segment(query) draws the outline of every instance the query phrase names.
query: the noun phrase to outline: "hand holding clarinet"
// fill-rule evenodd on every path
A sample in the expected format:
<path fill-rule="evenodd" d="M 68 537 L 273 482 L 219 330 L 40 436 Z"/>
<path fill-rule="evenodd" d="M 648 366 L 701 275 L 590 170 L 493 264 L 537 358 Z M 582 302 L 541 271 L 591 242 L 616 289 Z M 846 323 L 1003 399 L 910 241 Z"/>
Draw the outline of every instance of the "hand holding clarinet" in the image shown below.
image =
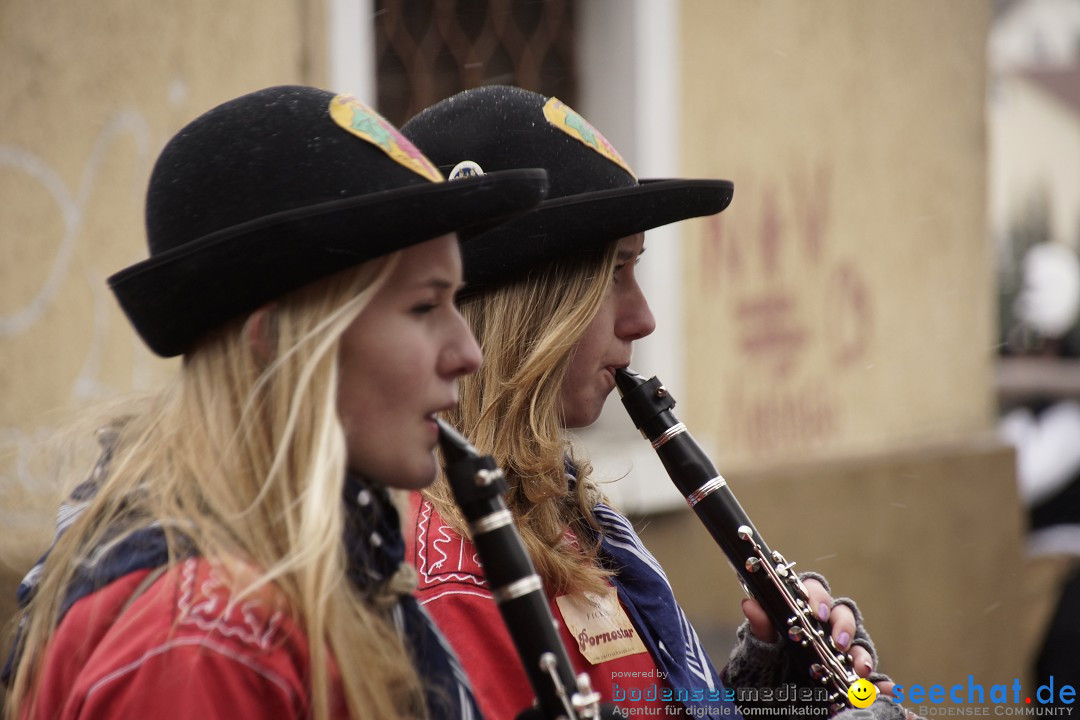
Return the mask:
<path fill-rule="evenodd" d="M 858 641 L 854 608 L 842 602 L 834 603 L 821 579 L 805 580 L 791 570 L 794 564 L 769 548 L 724 480 L 684 426 L 672 412 L 675 401 L 655 376 L 648 380 L 625 368 L 616 371 L 616 383 L 627 411 L 635 425 L 652 444 L 672 480 L 731 562 L 748 596 L 742 604 L 753 636 L 767 643 L 782 632 L 791 652 L 797 659 L 804 684 L 823 688 L 827 694 L 826 702 L 832 714 L 854 707 L 847 690 L 862 677 L 881 681 L 878 689 L 887 693 L 893 686 L 885 677 L 872 675 L 873 659 L 867 648 L 868 640 Z"/>

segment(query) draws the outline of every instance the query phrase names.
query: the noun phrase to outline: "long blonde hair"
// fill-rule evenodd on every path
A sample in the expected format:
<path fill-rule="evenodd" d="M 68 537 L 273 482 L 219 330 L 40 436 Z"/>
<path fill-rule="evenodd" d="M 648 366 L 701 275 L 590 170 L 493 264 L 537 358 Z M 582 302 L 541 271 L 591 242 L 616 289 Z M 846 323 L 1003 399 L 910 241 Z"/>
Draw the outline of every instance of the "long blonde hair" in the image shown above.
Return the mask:
<path fill-rule="evenodd" d="M 506 499 L 537 570 L 549 588 L 559 593 L 601 588 L 607 573 L 595 563 L 597 546 L 593 508 L 602 495 L 588 477 L 592 466 L 574 455 L 565 433 L 558 397 L 578 340 L 584 335 L 610 289 L 616 261 L 617 244 L 613 242 L 603 250 L 562 262 L 555 262 L 515 282 L 465 299 L 460 306 L 486 357 L 479 373 L 461 379 L 459 407 L 448 415 L 451 423 L 460 428 L 481 452 L 492 454 L 507 476 L 510 488 Z M 461 534 L 468 532 L 442 476 L 425 493 L 442 516 Z M 570 489 L 565 463 L 568 458 L 576 465 L 577 481 Z M 567 531 L 573 533 L 573 542 L 568 542 Z"/>
<path fill-rule="evenodd" d="M 345 441 L 336 406 L 338 343 L 343 332 L 385 282 L 401 254 L 394 254 L 369 262 L 289 294 L 255 315 L 227 324 L 186 355 L 177 378 L 157 396 L 130 409 L 119 423 L 112 466 L 90 505 L 52 548 L 41 583 L 27 611 L 17 670 L 5 710 L 14 719 L 34 697 L 34 686 L 64 595 L 78 562 L 101 543 L 156 522 L 164 526 L 172 560 L 191 550 L 208 559 L 238 560 L 241 565 L 259 569 L 250 577 L 233 577 L 235 598 L 273 587 L 305 632 L 309 647 L 311 715 L 319 720 L 330 717 L 331 655 L 338 666 L 347 706 L 353 717 L 392 718 L 425 716 L 422 686 L 401 641 L 373 598 L 364 598 L 346 579 L 342 485 L 346 470 Z"/>

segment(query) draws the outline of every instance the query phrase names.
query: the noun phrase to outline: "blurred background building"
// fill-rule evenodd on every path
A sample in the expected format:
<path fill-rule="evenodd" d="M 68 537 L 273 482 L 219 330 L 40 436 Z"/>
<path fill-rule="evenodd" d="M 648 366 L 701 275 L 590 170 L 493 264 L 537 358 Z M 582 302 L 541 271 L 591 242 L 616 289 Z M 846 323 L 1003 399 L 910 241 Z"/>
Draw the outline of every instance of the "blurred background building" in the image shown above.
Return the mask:
<path fill-rule="evenodd" d="M 719 216 L 650 232 L 642 273 L 660 328 L 637 349 L 635 369 L 660 376 L 679 400 L 678 413 L 708 450 L 771 546 L 829 577 L 837 593 L 858 598 L 887 670 L 904 685 L 1028 681 L 1071 560 L 1064 552 L 1035 560 L 1026 551 L 1029 509 L 1018 496 L 1014 452 L 996 433 L 1001 397 L 1047 377 L 1048 369 L 1007 370 L 999 361 L 1014 324 L 1004 310 L 1020 292 L 1020 256 L 1035 240 L 1080 244 L 1080 95 L 1076 72 L 1080 0 L 909 0 L 758 0 L 236 0 L 232 2 L 7 0 L 0 4 L 0 103 L 0 273 L 0 614 L 10 615 L 13 585 L 47 543 L 59 482 L 36 463 L 33 449 L 74 407 L 159 384 L 174 366 L 151 356 L 132 333 L 104 284 L 107 275 L 145 255 L 141 205 L 150 166 L 168 136 L 219 101 L 268 85 L 297 82 L 356 93 L 399 124 L 429 103 L 470 85 L 507 82 L 558 96 L 598 126 L 643 178 L 678 175 L 728 178 L 737 185 L 733 206 Z M 722 664 L 739 618 L 740 589 L 725 560 L 667 480 L 659 464 L 613 399 L 600 422 L 581 436 L 613 498 L 635 516 L 692 618 Z"/>
<path fill-rule="evenodd" d="M 1073 0 L 1016 0 L 1001 5 L 989 39 L 988 133 L 990 230 L 998 256 L 999 325 L 1001 356 L 998 373 L 1001 437 L 1016 448 L 1018 488 L 1026 514 L 1025 550 L 1034 565 L 1062 570 L 1062 581 L 1047 588 L 1057 605 L 1039 640 L 1033 664 L 1037 682 L 1044 683 L 1052 676 L 1076 684 L 1080 679 L 1080 662 L 1074 649 L 1080 641 L 1080 575 L 1075 560 L 1080 554 L 1080 330 L 1076 321 L 1080 314 L 1080 189 L 1080 3 Z"/>

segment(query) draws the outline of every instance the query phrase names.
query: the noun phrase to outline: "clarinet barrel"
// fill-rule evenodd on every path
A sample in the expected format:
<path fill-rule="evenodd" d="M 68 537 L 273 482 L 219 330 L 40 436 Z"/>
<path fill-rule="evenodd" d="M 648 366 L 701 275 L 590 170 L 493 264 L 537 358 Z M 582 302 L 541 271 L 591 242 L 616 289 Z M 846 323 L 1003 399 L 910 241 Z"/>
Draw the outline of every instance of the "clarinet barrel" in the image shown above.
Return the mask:
<path fill-rule="evenodd" d="M 592 690 L 588 674 L 575 675 L 569 656 L 563 644 L 543 586 L 502 497 L 507 488 L 503 474 L 490 455 L 481 455 L 459 432 L 438 419 L 440 444 L 444 455 L 445 469 L 455 500 L 469 524 L 473 543 L 483 566 L 484 574 L 536 697 L 537 707 L 525 710 L 519 717 L 578 720 L 614 717 L 611 708 L 600 706 L 600 696 Z"/>
<path fill-rule="evenodd" d="M 820 622 L 810 608 L 806 589 L 788 561 L 781 554 L 770 549 L 708 457 L 671 410 L 676 402 L 655 376 L 648 380 L 628 369 L 618 369 L 615 375 L 623 404 L 635 425 L 651 443 L 673 482 L 723 551 L 738 575 L 745 591 L 760 603 L 775 627 L 793 646 L 808 674 L 809 683 L 827 689 L 827 702 L 832 712 L 851 707 L 846 690 L 859 679 L 853 670 L 851 656 L 834 645 L 828 624 Z"/>

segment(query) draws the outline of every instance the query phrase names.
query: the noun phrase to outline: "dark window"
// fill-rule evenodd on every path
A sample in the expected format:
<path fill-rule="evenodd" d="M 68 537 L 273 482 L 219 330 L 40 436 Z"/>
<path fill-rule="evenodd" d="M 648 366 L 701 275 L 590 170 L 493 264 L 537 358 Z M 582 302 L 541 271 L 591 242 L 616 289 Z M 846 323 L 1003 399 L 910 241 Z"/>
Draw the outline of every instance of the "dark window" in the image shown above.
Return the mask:
<path fill-rule="evenodd" d="M 487 84 L 511 84 L 559 98 L 573 107 L 577 97 L 574 43 L 574 0 L 376 0 L 376 54 L 378 111 L 399 126 L 422 108 L 464 89 Z"/>

